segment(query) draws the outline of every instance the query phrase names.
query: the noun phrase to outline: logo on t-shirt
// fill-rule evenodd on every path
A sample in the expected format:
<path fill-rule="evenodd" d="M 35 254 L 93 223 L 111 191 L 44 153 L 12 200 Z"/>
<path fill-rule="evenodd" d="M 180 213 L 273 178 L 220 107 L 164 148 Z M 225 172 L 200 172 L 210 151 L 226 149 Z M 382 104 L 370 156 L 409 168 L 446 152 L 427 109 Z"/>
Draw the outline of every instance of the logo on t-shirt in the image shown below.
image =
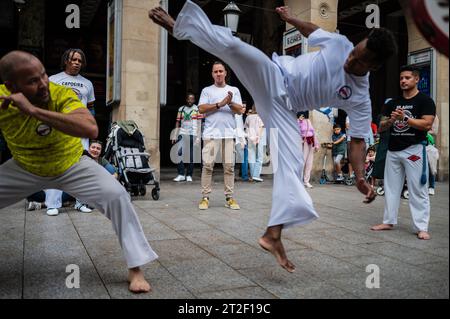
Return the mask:
<path fill-rule="evenodd" d="M 51 127 L 46 124 L 41 124 L 37 127 L 36 132 L 39 136 L 47 136 L 51 133 L 52 129 Z"/>
<path fill-rule="evenodd" d="M 398 133 L 403 133 L 409 130 L 410 128 L 410 126 L 405 121 L 401 120 L 402 121 L 396 121 L 394 124 L 394 131 Z M 408 110 L 404 110 L 404 114 L 409 117 L 412 118 L 414 118 L 413 114 L 409 111 Z"/>
<path fill-rule="evenodd" d="M 80 100 L 81 102 L 82 98 L 82 94 L 78 89 L 72 88 L 71 88 L 72 90 L 77 96 Z"/>
<path fill-rule="evenodd" d="M 352 91 L 351 87 L 347 86 L 343 86 L 340 90 L 339 88 L 338 94 L 339 98 L 343 99 L 344 100 L 349 100 L 352 95 Z"/>

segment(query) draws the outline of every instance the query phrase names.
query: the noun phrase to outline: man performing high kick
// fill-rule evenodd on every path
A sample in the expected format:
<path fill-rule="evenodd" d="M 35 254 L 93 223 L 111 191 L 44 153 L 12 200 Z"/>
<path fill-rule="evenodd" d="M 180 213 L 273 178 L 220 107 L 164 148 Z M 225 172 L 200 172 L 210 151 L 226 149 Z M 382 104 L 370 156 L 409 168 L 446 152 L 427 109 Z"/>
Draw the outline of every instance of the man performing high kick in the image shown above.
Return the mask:
<path fill-rule="evenodd" d="M 274 54 L 272 62 L 264 53 L 233 36 L 230 29 L 213 25 L 199 6 L 188 0 L 175 21 L 160 7 L 150 10 L 149 17 L 179 40 L 188 40 L 227 63 L 252 96 L 258 108 L 258 112 L 266 127 L 277 129 L 276 134 L 272 134 L 271 151 L 274 168 L 274 180 L 273 201 L 270 220 L 265 234 L 258 240 L 261 247 L 271 252 L 283 268 L 290 272 L 295 271 L 295 266 L 287 258 L 281 239 L 282 229 L 308 223 L 318 218 L 311 199 L 303 185 L 301 175 L 303 164 L 300 143 L 300 136 L 296 120 L 296 112 L 310 110 L 330 105 L 345 110 L 348 114 L 352 123 L 351 161 L 357 176 L 357 189 L 366 196 L 365 203 L 371 203 L 375 197 L 374 192 L 364 178 L 365 145 L 364 138 L 369 133 L 372 113 L 369 90 L 369 71 L 375 70 L 395 52 L 396 46 L 392 34 L 384 29 L 376 29 L 365 39 L 355 47 L 347 38 L 338 34 L 326 32 L 313 24 L 301 21 L 292 16 L 288 7 L 278 7 L 277 11 L 281 18 L 297 28 L 304 36 L 309 37 L 309 46 L 319 46 L 321 50 L 294 58 Z"/>

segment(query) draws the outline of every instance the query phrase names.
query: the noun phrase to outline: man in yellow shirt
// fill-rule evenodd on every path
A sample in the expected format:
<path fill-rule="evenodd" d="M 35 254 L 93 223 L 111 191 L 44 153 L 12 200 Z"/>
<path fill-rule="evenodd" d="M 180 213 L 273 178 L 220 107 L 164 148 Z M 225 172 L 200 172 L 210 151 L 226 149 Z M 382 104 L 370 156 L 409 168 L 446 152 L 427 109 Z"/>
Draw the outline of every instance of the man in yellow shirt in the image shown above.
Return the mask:
<path fill-rule="evenodd" d="M 72 90 L 49 82 L 45 69 L 41 62 L 31 54 L 20 51 L 12 51 L 0 59 L 0 78 L 5 85 L 0 85 L 0 128 L 14 158 L 0 166 L 0 209 L 10 205 L 41 189 L 58 188 L 95 207 L 111 220 L 126 259 L 129 270 L 128 278 L 130 291 L 138 293 L 151 291 L 150 285 L 145 279 L 140 266 L 159 258 L 149 245 L 128 194 L 119 182 L 93 160 L 84 154 L 80 138 L 97 138 L 98 128 L 94 119 L 89 111 L 80 101 Z"/>

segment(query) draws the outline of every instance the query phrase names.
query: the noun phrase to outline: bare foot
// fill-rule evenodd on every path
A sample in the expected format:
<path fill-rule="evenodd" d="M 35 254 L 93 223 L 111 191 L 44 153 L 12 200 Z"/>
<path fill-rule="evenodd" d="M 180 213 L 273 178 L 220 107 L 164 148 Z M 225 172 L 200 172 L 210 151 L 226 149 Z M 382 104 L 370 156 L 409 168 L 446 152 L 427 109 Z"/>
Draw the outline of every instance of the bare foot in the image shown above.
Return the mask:
<path fill-rule="evenodd" d="M 278 263 L 286 270 L 292 274 L 295 270 L 295 265 L 287 259 L 287 257 L 282 243 L 280 239 L 276 240 L 262 236 L 259 240 L 259 245 L 265 250 L 273 254 L 276 258 Z"/>
<path fill-rule="evenodd" d="M 429 233 L 424 231 L 420 231 L 417 235 L 420 240 L 430 240 L 431 238 L 430 234 Z"/>
<path fill-rule="evenodd" d="M 395 227 L 392 225 L 383 224 L 375 226 L 374 226 L 370 229 L 373 231 L 380 231 L 391 230 Z"/>
<path fill-rule="evenodd" d="M 175 24 L 174 20 L 164 9 L 160 7 L 152 8 L 149 12 L 149 18 L 155 23 L 159 25 L 165 29 L 171 34 L 173 34 L 173 28 Z"/>
<path fill-rule="evenodd" d="M 367 181 L 363 178 L 362 178 L 357 181 L 357 185 L 356 185 L 359 191 L 366 196 L 364 201 L 362 201 L 366 204 L 369 204 L 373 202 L 376 198 L 376 194 L 374 190 L 371 186 L 371 185 L 367 183 Z"/>
<path fill-rule="evenodd" d="M 152 290 L 150 285 L 146 280 L 142 271 L 138 266 L 137 268 L 135 268 L 129 269 L 128 280 L 130 284 L 129 285 L 129 290 L 134 293 L 147 293 L 151 291 Z"/>

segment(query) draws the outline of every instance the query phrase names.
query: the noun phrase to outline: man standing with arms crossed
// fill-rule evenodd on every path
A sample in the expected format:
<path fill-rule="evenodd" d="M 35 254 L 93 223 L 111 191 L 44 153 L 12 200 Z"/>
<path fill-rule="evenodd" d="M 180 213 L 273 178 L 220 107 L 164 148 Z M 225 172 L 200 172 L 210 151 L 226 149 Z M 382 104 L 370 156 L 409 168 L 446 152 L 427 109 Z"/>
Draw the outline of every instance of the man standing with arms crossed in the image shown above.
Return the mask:
<path fill-rule="evenodd" d="M 398 213 L 400 202 L 400 196 L 406 176 L 410 196 L 409 202 L 414 229 L 419 239 L 427 241 L 431 238 L 428 231 L 430 216 L 430 203 L 428 191 L 428 168 L 426 150 L 427 133 L 432 127 L 436 113 L 436 106 L 432 99 L 419 91 L 417 86 L 420 80 L 420 71 L 414 67 L 406 66 L 401 69 L 400 76 L 401 96 L 388 102 L 383 115 L 385 116 L 380 125 L 379 132 L 390 130 L 389 148 L 386 159 L 384 177 L 385 199 L 385 208 L 383 224 L 372 227 L 372 231 L 392 230 L 397 223 Z"/>

